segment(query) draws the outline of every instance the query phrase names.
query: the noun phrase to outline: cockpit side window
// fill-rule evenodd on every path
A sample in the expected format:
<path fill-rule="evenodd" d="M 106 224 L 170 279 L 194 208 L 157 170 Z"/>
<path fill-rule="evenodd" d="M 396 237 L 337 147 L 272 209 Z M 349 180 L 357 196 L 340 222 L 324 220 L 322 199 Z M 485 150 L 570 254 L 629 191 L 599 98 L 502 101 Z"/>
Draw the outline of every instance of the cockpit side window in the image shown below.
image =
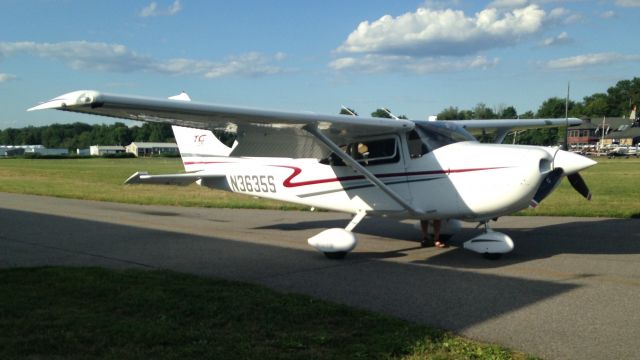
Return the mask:
<path fill-rule="evenodd" d="M 441 121 L 437 122 L 416 122 L 416 126 L 430 150 L 432 151 L 436 149 L 453 143 L 465 141 L 477 141 L 474 137 L 461 127 L 453 123 L 449 123 L 445 121 Z"/>
<path fill-rule="evenodd" d="M 415 129 L 407 133 L 407 140 L 410 156 L 410 158 L 415 159 L 421 157 L 428 152 L 428 147 L 423 141 L 419 133 Z"/>

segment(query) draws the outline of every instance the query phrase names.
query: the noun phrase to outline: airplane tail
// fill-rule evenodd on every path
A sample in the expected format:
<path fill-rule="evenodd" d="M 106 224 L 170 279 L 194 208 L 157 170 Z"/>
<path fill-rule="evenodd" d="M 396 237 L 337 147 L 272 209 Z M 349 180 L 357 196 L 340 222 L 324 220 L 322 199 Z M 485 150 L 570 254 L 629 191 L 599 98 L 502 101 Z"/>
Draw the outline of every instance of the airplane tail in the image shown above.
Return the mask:
<path fill-rule="evenodd" d="M 212 157 L 227 157 L 233 149 L 224 144 L 214 135 L 212 131 L 178 126 L 173 125 L 172 128 L 186 172 L 203 170 L 206 164 L 213 162 Z M 185 91 L 177 95 L 168 98 L 172 100 L 183 101 L 191 101 L 190 97 Z"/>
<path fill-rule="evenodd" d="M 178 146 L 185 170 L 189 172 L 203 170 L 207 163 L 215 162 L 217 158 L 229 156 L 233 148 L 227 146 L 220 141 L 211 131 L 207 130 L 183 127 L 173 125 L 172 129 Z"/>

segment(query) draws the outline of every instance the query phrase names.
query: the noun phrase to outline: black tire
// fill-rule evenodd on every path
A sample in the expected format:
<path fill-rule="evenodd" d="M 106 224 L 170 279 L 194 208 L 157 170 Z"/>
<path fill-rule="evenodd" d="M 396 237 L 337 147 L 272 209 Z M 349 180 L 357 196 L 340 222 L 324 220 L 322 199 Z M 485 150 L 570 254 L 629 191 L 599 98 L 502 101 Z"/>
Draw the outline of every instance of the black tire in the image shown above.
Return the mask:
<path fill-rule="evenodd" d="M 501 258 L 503 254 L 501 253 L 484 253 L 483 256 L 485 259 L 492 260 L 497 260 Z"/>
<path fill-rule="evenodd" d="M 325 252 L 324 255 L 329 259 L 335 260 L 339 260 L 344 259 L 348 252 L 344 251 L 340 252 Z"/>

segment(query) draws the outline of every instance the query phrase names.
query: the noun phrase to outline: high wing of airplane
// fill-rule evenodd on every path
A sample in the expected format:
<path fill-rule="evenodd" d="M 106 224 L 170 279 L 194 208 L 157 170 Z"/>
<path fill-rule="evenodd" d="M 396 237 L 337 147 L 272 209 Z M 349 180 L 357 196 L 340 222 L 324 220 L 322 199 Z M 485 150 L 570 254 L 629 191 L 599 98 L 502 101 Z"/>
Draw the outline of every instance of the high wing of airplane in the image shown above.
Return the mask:
<path fill-rule="evenodd" d="M 172 125 L 186 172 L 179 174 L 151 175 L 140 171 L 126 180 L 128 184 L 164 184 L 187 185 L 195 182 L 202 186 L 255 196 L 274 199 L 354 214 L 353 220 L 344 228 L 328 229 L 309 239 L 308 243 L 331 258 L 342 258 L 357 245 L 354 228 L 365 216 L 385 216 L 423 220 L 444 220 L 445 232 L 457 229 L 457 221 L 476 221 L 485 225 L 485 232 L 465 242 L 463 247 L 491 257 L 511 251 L 514 246 L 511 237 L 488 228 L 488 221 L 539 203 L 555 189 L 565 176 L 578 192 L 588 199 L 592 196 L 578 172 L 595 164 L 591 159 L 557 148 L 479 143 L 466 129 L 497 129 L 497 141 L 513 128 L 579 125 L 580 119 L 427 121 L 276 111 L 191 102 L 186 94 L 164 99 L 108 94 L 86 89 L 62 95 L 28 110 L 54 109 L 134 120 L 166 123 Z M 235 133 L 237 141 L 232 148 L 220 143 L 211 130 L 217 129 Z"/>

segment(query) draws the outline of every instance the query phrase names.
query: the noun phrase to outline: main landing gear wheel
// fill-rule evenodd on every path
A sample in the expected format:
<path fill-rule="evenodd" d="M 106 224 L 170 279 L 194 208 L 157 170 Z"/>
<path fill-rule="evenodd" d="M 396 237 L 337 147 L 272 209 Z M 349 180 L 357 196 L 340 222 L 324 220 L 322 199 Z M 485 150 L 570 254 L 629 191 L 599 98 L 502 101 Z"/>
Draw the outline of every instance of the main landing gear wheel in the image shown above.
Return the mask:
<path fill-rule="evenodd" d="M 341 252 L 324 252 L 324 255 L 329 259 L 335 260 L 339 260 L 344 259 L 348 252 L 344 251 L 339 251 Z"/>

